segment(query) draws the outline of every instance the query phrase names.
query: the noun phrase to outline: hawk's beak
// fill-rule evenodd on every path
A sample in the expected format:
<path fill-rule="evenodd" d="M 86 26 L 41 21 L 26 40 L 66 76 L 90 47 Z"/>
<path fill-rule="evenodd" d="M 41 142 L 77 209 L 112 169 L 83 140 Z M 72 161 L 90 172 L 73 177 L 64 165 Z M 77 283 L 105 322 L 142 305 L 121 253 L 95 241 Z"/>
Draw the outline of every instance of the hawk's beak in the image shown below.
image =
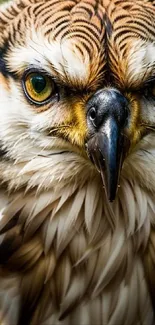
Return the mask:
<path fill-rule="evenodd" d="M 97 168 L 101 174 L 102 178 L 109 201 L 113 201 L 115 198 L 118 186 L 119 186 L 119 179 L 120 173 L 124 159 L 129 148 L 129 141 L 125 133 L 125 128 L 127 127 L 128 119 L 128 103 L 126 99 L 118 90 L 112 89 L 108 89 L 99 91 L 89 100 L 88 105 L 87 121 L 89 133 L 89 138 L 87 144 L 87 151 L 90 158 Z"/>

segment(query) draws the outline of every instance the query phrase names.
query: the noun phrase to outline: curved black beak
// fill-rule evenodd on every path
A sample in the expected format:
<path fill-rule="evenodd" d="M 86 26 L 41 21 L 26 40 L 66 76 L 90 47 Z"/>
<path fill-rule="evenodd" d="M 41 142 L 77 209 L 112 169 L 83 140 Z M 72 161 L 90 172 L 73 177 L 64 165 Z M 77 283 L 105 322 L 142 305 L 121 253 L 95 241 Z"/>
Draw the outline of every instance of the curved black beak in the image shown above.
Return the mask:
<path fill-rule="evenodd" d="M 87 143 L 87 151 L 90 158 L 97 168 L 101 174 L 102 178 L 105 188 L 108 199 L 111 203 L 115 199 L 117 191 L 119 184 L 119 179 L 120 173 L 124 159 L 129 148 L 129 141 L 124 131 L 127 124 L 128 118 L 127 100 L 123 96 L 119 91 L 112 89 L 108 90 L 103 90 L 96 93 L 90 101 L 88 107 L 87 120 L 88 128 L 90 137 Z"/>

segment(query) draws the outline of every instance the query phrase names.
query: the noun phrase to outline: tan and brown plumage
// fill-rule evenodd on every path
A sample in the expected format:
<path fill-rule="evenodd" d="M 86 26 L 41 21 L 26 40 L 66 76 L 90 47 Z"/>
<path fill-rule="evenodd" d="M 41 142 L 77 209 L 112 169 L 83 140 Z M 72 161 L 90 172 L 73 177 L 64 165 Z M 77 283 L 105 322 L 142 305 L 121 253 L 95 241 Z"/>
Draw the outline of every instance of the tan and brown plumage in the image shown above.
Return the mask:
<path fill-rule="evenodd" d="M 17 325 L 41 324 L 52 325 L 58 324 L 63 325 L 153 325 L 155 321 L 155 283 L 154 279 L 155 267 L 155 170 L 155 2 L 147 0 L 14 0 L 0 6 L 0 205 L 0 324 Z M 119 136 L 128 141 L 118 146 L 120 151 L 125 149 L 125 155 L 120 177 L 120 187 L 117 192 L 114 202 L 110 203 L 103 185 L 103 180 L 107 171 L 97 161 L 101 163 L 98 151 L 98 135 L 104 141 L 109 132 L 113 132 L 108 123 L 100 134 L 100 126 L 94 130 L 88 118 L 90 102 L 102 93 L 101 105 L 104 111 L 106 104 L 104 97 L 112 94 L 127 102 L 128 113 L 121 129 Z M 119 114 L 114 111 L 116 99 L 108 108 L 113 113 L 108 120 L 108 110 L 101 124 L 110 122 L 114 115 L 118 118 L 123 114 L 119 105 L 125 105 L 118 101 Z"/>

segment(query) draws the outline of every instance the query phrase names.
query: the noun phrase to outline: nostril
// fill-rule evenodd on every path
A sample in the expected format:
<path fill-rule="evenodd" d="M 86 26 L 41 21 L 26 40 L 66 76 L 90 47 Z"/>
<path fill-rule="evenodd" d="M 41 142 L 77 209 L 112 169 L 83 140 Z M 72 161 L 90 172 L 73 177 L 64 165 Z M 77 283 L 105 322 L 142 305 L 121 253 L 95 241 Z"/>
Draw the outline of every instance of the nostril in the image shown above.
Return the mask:
<path fill-rule="evenodd" d="M 97 114 L 96 109 L 97 108 L 93 107 L 89 109 L 91 110 L 88 111 L 88 115 L 91 121 L 94 122 L 96 118 Z"/>
<path fill-rule="evenodd" d="M 95 94 L 91 99 L 89 99 L 87 106 L 87 118 L 88 128 L 93 130 L 95 127 L 95 130 L 100 128 L 105 122 L 106 120 L 110 118 L 115 119 L 115 120 L 120 128 L 122 129 L 128 126 L 129 118 L 130 116 L 129 103 L 125 96 L 118 91 L 119 90 L 111 89 L 103 89 Z"/>

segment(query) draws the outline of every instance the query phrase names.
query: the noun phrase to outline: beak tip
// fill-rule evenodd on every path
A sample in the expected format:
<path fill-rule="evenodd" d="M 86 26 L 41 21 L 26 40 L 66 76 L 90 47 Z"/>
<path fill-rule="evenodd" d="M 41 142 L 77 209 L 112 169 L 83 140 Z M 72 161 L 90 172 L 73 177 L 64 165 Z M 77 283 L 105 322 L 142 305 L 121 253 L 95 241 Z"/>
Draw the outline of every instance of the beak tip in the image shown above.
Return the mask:
<path fill-rule="evenodd" d="M 114 193 L 109 193 L 107 196 L 110 203 L 114 202 L 115 200 L 117 191 Z"/>
<path fill-rule="evenodd" d="M 103 171 L 102 169 L 101 173 L 102 179 L 104 186 L 105 191 L 107 199 L 108 199 L 108 201 L 112 203 L 115 200 L 118 188 L 117 183 L 118 183 L 118 179 L 117 181 L 113 179 L 113 180 L 109 181 L 111 180 L 107 178 L 107 173 L 106 175 L 105 170 Z"/>
<path fill-rule="evenodd" d="M 110 123 L 107 130 L 104 125 L 88 142 L 87 151 L 92 161 L 101 175 L 102 181 L 104 186 L 107 199 L 109 202 L 113 202 L 115 200 L 119 185 L 120 175 L 127 149 L 128 149 L 125 140 L 126 139 L 124 135 L 120 130 L 119 125 L 117 125 L 116 121 L 110 119 Z"/>
<path fill-rule="evenodd" d="M 107 197 L 110 203 L 111 203 L 115 200 L 117 192 L 117 189 L 116 189 L 112 187 L 108 189 L 107 190 L 107 194 L 106 192 L 107 196 Z"/>

